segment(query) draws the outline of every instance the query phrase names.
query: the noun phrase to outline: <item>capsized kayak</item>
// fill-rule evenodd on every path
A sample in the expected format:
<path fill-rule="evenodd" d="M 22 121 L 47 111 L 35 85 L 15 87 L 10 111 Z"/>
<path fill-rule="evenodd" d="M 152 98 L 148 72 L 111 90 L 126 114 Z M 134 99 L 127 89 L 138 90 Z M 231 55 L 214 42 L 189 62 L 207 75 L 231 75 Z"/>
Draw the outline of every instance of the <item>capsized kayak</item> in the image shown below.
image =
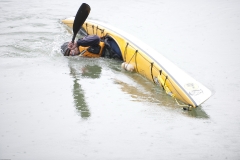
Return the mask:
<path fill-rule="evenodd" d="M 86 20 L 82 27 L 81 31 L 83 31 L 90 35 L 97 35 L 101 37 L 108 36 L 112 37 L 115 40 L 119 47 L 123 58 L 123 61 L 128 64 L 134 66 L 135 71 L 147 78 L 157 85 L 158 85 L 166 91 L 166 93 L 173 97 L 177 102 L 180 106 L 179 100 L 188 106 L 196 107 L 200 105 L 208 99 L 212 95 L 211 91 L 202 84 L 193 78 L 174 64 L 167 59 L 162 55 L 152 48 L 138 39 L 127 33 L 119 29 L 99 21 L 93 20 Z M 70 17 L 61 21 L 66 25 L 71 28 L 73 27 L 74 17 Z"/>

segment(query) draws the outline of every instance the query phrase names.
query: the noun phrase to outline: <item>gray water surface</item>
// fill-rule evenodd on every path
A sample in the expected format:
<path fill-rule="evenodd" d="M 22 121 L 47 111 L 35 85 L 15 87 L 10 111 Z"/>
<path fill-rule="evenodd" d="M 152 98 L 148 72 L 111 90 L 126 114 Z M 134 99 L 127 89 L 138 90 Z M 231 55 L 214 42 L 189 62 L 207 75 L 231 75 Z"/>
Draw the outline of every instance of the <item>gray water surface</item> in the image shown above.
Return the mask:
<path fill-rule="evenodd" d="M 189 1 L 164 0 L 160 1 L 156 0 L 150 1 L 143 0 L 113 1 L 107 0 L 103 1 L 91 0 L 87 2 L 91 7 L 89 19 L 97 20 L 107 23 L 133 35 L 154 48 L 194 78 L 208 87 L 213 93 L 212 97 L 197 108 L 190 111 L 183 111 L 181 107 L 159 87 L 136 73 L 131 73 L 121 70 L 121 62 L 101 58 L 93 59 L 78 57 L 63 57 L 59 48 L 63 42 L 70 41 L 72 37 L 71 30 L 62 24 L 60 20 L 75 15 L 82 2 L 78 1 L 55 0 L 27 1 L 6 0 L 0 2 L 0 130 L 0 159 L 36 160 L 49 159 L 67 160 L 84 159 L 88 160 L 139 159 L 146 160 L 171 159 L 207 159 L 216 160 L 227 159 L 236 160 L 240 159 L 240 85 L 240 67 L 239 62 L 240 44 L 240 2 L 236 0 L 209 1 L 205 0 Z"/>

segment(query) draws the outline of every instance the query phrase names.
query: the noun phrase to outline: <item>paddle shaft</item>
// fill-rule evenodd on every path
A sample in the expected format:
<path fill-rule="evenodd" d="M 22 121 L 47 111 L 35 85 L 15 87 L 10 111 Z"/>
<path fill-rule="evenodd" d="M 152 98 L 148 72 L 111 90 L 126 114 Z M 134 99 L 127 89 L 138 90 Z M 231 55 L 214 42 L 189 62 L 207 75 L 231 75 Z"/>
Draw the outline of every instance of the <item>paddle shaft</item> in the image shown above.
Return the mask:
<path fill-rule="evenodd" d="M 75 39 L 76 36 L 78 32 L 82 26 L 89 14 L 91 9 L 89 5 L 85 3 L 81 3 L 83 4 L 79 7 L 78 13 L 77 11 L 73 24 L 73 32 L 72 43 L 74 43 Z M 64 53 L 67 53 L 63 55 L 65 56 L 69 56 L 70 55 L 70 51 L 72 50 L 68 49 L 69 50 Z"/>

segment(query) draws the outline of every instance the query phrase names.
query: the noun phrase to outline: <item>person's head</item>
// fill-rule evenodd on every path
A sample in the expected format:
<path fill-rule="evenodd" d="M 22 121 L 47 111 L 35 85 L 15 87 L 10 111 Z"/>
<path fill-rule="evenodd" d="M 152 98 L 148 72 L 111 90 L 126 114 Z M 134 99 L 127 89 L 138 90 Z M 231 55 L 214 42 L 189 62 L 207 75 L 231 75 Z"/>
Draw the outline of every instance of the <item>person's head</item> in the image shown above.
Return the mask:
<path fill-rule="evenodd" d="M 61 51 L 64 56 L 69 56 L 67 55 L 69 51 L 68 46 L 68 42 L 65 42 L 61 47 Z"/>

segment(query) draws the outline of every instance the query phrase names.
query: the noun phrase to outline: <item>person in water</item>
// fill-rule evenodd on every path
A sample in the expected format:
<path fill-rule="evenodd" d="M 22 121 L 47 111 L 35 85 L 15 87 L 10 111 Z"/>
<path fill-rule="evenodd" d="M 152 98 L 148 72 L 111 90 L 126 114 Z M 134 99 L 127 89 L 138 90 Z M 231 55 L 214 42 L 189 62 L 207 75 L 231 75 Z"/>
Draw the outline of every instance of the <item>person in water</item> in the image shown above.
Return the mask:
<path fill-rule="evenodd" d="M 115 40 L 111 37 L 109 36 L 101 37 L 101 38 L 97 35 L 88 35 L 74 42 L 65 42 L 61 47 L 62 52 L 64 56 L 73 56 L 80 55 L 80 56 L 92 58 L 103 57 L 109 58 L 116 59 L 123 61 L 123 59 L 120 48 L 119 47 Z"/>
<path fill-rule="evenodd" d="M 98 44 L 99 44 L 100 40 L 100 37 L 96 35 L 88 35 L 84 37 L 80 39 L 79 39 L 75 42 L 68 42 L 64 43 L 62 47 L 61 47 L 64 52 L 66 52 L 68 48 L 70 51 L 69 56 L 73 56 L 78 55 L 80 54 L 79 47 L 80 46 L 85 47 L 92 46 Z"/>

